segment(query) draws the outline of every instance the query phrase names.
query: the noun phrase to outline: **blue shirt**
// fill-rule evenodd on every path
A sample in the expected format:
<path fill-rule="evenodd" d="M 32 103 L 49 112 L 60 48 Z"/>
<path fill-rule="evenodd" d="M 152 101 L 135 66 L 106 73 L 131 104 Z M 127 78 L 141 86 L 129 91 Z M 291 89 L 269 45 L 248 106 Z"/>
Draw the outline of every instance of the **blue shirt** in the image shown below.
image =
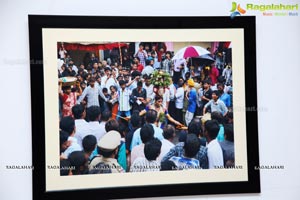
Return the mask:
<path fill-rule="evenodd" d="M 176 157 L 183 157 L 184 153 L 184 142 L 180 142 L 177 144 L 172 148 L 170 150 L 163 158 L 161 162 L 166 161 L 175 156 Z M 208 169 L 208 161 L 207 152 L 207 148 L 203 146 L 200 146 L 199 150 L 196 156 L 194 157 L 199 161 L 201 169 Z"/>
<path fill-rule="evenodd" d="M 222 100 L 227 107 L 230 107 L 231 103 L 231 98 L 229 94 L 225 93 L 223 93 L 222 96 L 221 95 L 219 99 Z"/>
<path fill-rule="evenodd" d="M 218 131 L 217 139 L 219 142 L 224 141 L 225 137 L 224 139 L 224 127 L 221 123 L 219 126 L 220 126 L 219 133 Z"/>
<path fill-rule="evenodd" d="M 188 158 L 181 156 L 183 157 L 175 157 L 175 156 L 170 158 L 170 161 L 173 161 L 179 170 L 190 169 L 200 169 L 200 164 L 198 160 L 193 158 Z"/>
<path fill-rule="evenodd" d="M 192 88 L 189 94 L 188 107 L 188 111 L 192 113 L 194 113 L 196 110 L 197 94 L 197 93 L 195 88 Z"/>
<path fill-rule="evenodd" d="M 140 132 L 141 128 L 137 129 L 134 133 L 131 144 L 130 150 L 131 150 L 136 146 L 142 144 L 141 135 L 140 137 Z M 163 135 L 163 131 L 162 129 L 157 127 L 156 125 L 152 124 L 151 125 L 153 126 L 154 132 L 154 137 L 160 140 L 163 140 L 164 139 Z"/>

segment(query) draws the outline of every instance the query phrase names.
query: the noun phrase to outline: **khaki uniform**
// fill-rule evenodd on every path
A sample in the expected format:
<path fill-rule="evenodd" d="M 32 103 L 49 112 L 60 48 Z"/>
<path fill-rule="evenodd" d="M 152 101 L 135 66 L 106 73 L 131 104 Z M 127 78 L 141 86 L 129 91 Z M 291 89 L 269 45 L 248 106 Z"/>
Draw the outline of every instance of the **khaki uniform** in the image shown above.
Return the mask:
<path fill-rule="evenodd" d="M 104 158 L 103 156 L 99 156 L 99 157 L 94 158 L 90 164 L 89 167 L 89 171 L 93 170 L 97 164 L 101 162 L 105 164 L 106 166 L 107 164 L 112 172 L 113 173 L 121 173 L 125 172 L 124 170 L 119 164 L 116 159 L 112 158 Z"/>

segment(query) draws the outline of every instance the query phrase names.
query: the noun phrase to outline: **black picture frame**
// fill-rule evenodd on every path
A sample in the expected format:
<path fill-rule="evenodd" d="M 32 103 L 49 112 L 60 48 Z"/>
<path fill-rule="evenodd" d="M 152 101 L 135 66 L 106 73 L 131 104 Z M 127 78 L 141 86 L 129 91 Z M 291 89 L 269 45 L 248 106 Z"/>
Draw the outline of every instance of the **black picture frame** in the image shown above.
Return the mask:
<path fill-rule="evenodd" d="M 212 29 L 220 28 L 229 29 L 240 28 L 244 29 L 244 50 L 245 74 L 243 74 L 245 82 L 245 87 L 246 107 L 257 108 L 256 61 L 256 37 L 255 16 L 245 16 L 232 19 L 229 16 L 225 17 L 137 17 L 87 16 L 63 16 L 29 15 L 30 67 L 31 89 L 32 133 L 32 158 L 34 167 L 32 180 L 33 182 L 33 200 L 40 200 L 69 199 L 79 199 L 79 197 L 83 197 L 87 199 L 96 197 L 102 199 L 127 198 L 188 195 L 221 194 L 248 193 L 260 193 L 260 172 L 254 168 L 259 165 L 257 109 L 251 111 L 246 113 L 247 151 L 248 175 L 248 181 L 236 182 L 203 183 L 191 184 L 175 184 L 152 186 L 142 186 L 98 189 L 91 189 L 50 192 L 46 192 L 45 157 L 45 118 L 43 60 L 42 28 L 57 28 L 100 29 L 98 28 L 141 29 Z"/>

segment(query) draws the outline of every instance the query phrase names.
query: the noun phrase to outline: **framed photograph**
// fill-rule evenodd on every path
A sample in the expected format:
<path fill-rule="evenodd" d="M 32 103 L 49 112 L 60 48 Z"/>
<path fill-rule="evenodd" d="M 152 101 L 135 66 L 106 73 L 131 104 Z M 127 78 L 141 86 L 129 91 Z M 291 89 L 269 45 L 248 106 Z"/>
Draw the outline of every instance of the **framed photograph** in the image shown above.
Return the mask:
<path fill-rule="evenodd" d="M 33 196 L 35 200 L 73 199 L 98 197 L 104 199 L 189 195 L 212 194 L 259 193 L 260 189 L 258 138 L 257 107 L 255 17 L 247 16 L 233 18 L 227 17 L 156 17 L 56 16 L 29 15 L 29 23 L 32 117 Z"/>

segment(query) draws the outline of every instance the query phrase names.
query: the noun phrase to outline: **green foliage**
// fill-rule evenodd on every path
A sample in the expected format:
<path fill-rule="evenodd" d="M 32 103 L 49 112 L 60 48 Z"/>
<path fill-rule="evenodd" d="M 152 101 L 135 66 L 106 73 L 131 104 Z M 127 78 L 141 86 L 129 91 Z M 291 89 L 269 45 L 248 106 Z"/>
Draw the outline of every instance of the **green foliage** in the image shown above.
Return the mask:
<path fill-rule="evenodd" d="M 171 79 L 172 81 L 170 74 L 166 72 L 162 71 L 154 71 L 151 78 L 151 84 L 155 85 L 153 86 L 158 86 L 158 87 L 162 86 L 163 87 L 167 87 L 171 85 Z"/>

